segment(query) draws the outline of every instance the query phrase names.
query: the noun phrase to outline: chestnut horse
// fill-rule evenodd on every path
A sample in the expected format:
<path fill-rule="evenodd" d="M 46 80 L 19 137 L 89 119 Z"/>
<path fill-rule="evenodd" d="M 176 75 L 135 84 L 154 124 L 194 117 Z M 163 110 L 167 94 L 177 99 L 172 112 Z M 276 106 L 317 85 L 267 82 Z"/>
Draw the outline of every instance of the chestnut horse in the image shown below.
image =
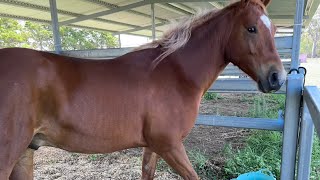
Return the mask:
<path fill-rule="evenodd" d="M 180 175 L 185 179 L 199 179 L 188 158 L 182 141 L 188 134 L 195 123 L 201 98 L 208 88 L 217 78 L 219 74 L 230 62 L 237 66 L 257 82 L 259 89 L 264 93 L 278 90 L 285 80 L 285 72 L 276 49 L 274 39 L 275 27 L 266 15 L 266 6 L 270 0 L 242 0 L 217 11 L 213 11 L 185 20 L 169 31 L 160 39 L 113 60 L 104 60 L 96 61 L 74 58 L 27 49 L 11 48 L 0 50 L 0 179 L 28 180 L 33 178 L 33 151 L 41 146 L 51 146 L 73 152 L 88 153 L 108 153 L 134 147 L 144 147 L 142 167 L 142 179 L 153 179 L 158 158 L 162 158 Z"/>

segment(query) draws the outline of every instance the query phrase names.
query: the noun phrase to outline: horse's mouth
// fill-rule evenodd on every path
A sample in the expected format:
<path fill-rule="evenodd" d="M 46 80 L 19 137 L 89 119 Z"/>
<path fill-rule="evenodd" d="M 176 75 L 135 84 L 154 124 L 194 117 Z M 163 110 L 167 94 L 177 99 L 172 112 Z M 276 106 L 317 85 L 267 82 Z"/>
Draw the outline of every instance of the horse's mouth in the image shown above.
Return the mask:
<path fill-rule="evenodd" d="M 272 89 L 269 84 L 265 85 L 264 85 L 262 81 L 259 80 L 257 84 L 258 84 L 258 87 L 259 91 L 263 92 L 264 93 L 273 93 L 277 91 L 278 90 L 280 89 L 276 88 L 278 89 Z"/>
<path fill-rule="evenodd" d="M 262 93 L 267 93 L 270 92 L 266 90 L 263 85 L 261 81 L 259 80 L 257 84 L 258 84 L 258 87 L 259 91 L 264 92 Z"/>

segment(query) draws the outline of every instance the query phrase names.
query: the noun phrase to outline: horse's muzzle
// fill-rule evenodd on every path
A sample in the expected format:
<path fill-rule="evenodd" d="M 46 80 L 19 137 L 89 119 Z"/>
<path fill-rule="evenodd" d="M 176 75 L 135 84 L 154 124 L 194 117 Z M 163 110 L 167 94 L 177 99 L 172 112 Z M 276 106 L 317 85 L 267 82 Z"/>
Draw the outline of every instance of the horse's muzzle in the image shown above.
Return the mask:
<path fill-rule="evenodd" d="M 284 83 L 286 78 L 283 72 L 275 71 L 270 71 L 267 77 L 267 80 L 263 81 L 258 81 L 258 84 L 259 90 L 263 92 L 264 93 L 274 92 L 279 90 Z"/>

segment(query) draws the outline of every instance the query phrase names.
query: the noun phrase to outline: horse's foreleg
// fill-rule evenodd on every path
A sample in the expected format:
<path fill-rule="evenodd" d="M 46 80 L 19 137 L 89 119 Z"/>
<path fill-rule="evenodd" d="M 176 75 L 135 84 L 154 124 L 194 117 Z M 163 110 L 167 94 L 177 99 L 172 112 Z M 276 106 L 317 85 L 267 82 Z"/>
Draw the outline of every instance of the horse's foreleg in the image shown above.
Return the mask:
<path fill-rule="evenodd" d="M 150 148 L 145 147 L 144 150 L 143 154 L 142 171 L 142 180 L 152 180 L 154 178 L 154 174 L 156 169 L 157 162 L 159 158 L 159 157 L 156 153 L 149 149 Z"/>
<path fill-rule="evenodd" d="M 177 173 L 181 176 L 186 180 L 197 180 L 199 179 L 191 164 L 187 155 L 184 147 L 181 141 L 169 149 L 164 152 L 160 152 L 159 154 L 173 169 L 177 171 Z"/>
<path fill-rule="evenodd" d="M 21 156 L 18 161 L 15 165 L 12 172 L 10 176 L 10 180 L 33 180 L 33 160 L 34 150 L 28 148 Z"/>

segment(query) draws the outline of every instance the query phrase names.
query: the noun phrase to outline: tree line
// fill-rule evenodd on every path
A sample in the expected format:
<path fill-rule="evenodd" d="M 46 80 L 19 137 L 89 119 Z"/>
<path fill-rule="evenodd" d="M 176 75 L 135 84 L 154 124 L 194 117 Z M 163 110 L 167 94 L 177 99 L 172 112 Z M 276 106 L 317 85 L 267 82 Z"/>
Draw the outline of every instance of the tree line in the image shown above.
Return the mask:
<path fill-rule="evenodd" d="M 301 53 L 306 54 L 310 57 L 311 57 L 315 58 L 320 56 L 320 13 L 320 6 L 319 6 L 313 18 L 308 26 L 302 35 L 301 42 Z"/>
<path fill-rule="evenodd" d="M 50 25 L 46 24 L 37 23 L 28 21 L 21 21 L 13 19 L 4 18 L 0 18 L 0 48 L 11 47 L 22 47 L 36 49 L 41 50 L 50 51 L 54 50 L 54 46 L 52 30 Z M 73 50 L 94 49 L 109 48 L 114 47 L 118 47 L 118 39 L 110 33 L 108 32 L 97 31 L 64 26 L 60 27 L 61 45 L 63 50 Z"/>

